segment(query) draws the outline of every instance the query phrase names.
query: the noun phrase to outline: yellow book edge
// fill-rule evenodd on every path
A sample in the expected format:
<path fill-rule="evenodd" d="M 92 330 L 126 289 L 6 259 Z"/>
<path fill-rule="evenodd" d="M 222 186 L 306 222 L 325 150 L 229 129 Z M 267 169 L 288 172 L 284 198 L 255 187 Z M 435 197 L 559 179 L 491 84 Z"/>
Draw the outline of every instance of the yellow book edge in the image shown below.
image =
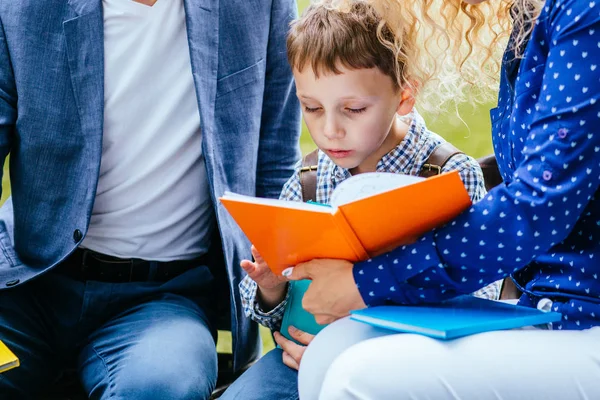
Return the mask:
<path fill-rule="evenodd" d="M 20 365 L 19 360 L 8 348 L 1 340 L 0 343 L 0 374 L 14 368 L 18 367 Z"/>

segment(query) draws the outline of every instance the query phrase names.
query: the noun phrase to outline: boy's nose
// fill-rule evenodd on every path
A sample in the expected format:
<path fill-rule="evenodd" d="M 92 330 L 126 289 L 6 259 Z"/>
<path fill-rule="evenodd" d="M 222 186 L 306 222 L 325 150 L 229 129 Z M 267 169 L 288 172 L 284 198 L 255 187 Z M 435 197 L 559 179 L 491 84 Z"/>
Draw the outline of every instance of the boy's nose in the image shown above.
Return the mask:
<path fill-rule="evenodd" d="M 344 131 L 342 127 L 333 119 L 328 119 L 326 122 L 324 129 L 324 136 L 331 140 L 342 138 L 344 135 Z"/>

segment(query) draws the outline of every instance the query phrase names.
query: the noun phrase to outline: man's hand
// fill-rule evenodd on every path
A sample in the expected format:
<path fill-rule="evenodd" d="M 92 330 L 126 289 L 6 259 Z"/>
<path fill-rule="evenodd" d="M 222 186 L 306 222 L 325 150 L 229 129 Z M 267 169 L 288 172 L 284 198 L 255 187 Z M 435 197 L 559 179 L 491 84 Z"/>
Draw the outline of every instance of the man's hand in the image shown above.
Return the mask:
<path fill-rule="evenodd" d="M 297 341 L 304 345 L 299 345 L 292 341 L 287 339 L 280 332 L 274 332 L 274 338 L 278 345 L 282 347 L 283 353 L 282 359 L 285 365 L 291 368 L 298 370 L 302 357 L 307 345 L 313 340 L 314 336 L 298 329 L 292 326 L 289 326 L 288 331 L 291 336 Z"/>
<path fill-rule="evenodd" d="M 267 311 L 273 308 L 283 300 L 285 296 L 285 292 L 287 284 L 287 279 L 281 276 L 275 275 L 270 269 L 254 245 L 250 248 L 255 261 L 246 260 L 242 260 L 240 265 L 249 276 L 253 280 L 258 284 L 259 290 L 259 300 L 264 310 Z"/>
<path fill-rule="evenodd" d="M 319 259 L 300 264 L 295 267 L 288 279 L 293 280 L 309 279 L 313 280 L 303 298 L 303 308 L 314 315 L 317 323 L 322 324 L 330 323 L 348 315 L 351 310 L 367 308 L 356 286 L 352 272 L 353 264 L 347 261 L 330 259 Z"/>

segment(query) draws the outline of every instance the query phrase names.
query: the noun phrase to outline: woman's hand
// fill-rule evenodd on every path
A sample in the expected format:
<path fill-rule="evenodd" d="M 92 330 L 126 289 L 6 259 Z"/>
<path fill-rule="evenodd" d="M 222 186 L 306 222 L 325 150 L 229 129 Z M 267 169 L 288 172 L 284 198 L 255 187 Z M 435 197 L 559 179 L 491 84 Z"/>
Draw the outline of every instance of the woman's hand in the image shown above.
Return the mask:
<path fill-rule="evenodd" d="M 353 264 L 347 261 L 331 259 L 319 259 L 300 264 L 295 267 L 288 279 L 293 280 L 310 279 L 312 281 L 302 301 L 303 308 L 315 316 L 316 322 L 320 324 L 326 324 L 347 316 L 351 310 L 366 308 L 366 304 L 363 300 L 354 280 L 353 273 Z"/>
<path fill-rule="evenodd" d="M 274 338 L 278 345 L 282 348 L 283 352 L 282 358 L 285 365 L 291 368 L 298 370 L 300 365 L 301 360 L 307 345 L 313 340 L 314 336 L 298 329 L 292 326 L 289 326 L 288 331 L 291 336 L 297 341 L 304 345 L 299 345 L 292 341 L 287 339 L 280 332 L 274 332 Z"/>

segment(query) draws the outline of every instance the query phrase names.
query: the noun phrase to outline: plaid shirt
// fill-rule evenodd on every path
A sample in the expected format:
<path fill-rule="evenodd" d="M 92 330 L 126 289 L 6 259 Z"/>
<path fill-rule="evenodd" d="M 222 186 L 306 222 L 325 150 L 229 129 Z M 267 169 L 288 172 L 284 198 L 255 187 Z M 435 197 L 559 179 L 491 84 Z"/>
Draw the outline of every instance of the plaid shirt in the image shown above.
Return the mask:
<path fill-rule="evenodd" d="M 440 136 L 428 130 L 422 117 L 415 111 L 404 120 L 411 125 L 403 141 L 379 161 L 376 168 L 377 172 L 387 172 L 412 175 L 419 175 L 422 168 L 435 148 L 445 141 Z M 287 296 L 282 302 L 269 312 L 262 311 L 257 300 L 257 284 L 247 276 L 240 282 L 240 289 L 242 305 L 246 315 L 255 321 L 273 330 L 277 330 L 281 323 L 287 302 Z M 482 172 L 476 160 L 464 154 L 457 154 L 450 158 L 443 168 L 442 172 L 458 170 L 461 178 L 473 202 L 480 200 L 486 194 Z M 352 176 L 348 170 L 338 166 L 324 153 L 319 150 L 318 159 L 316 201 L 322 203 L 329 204 L 334 189 L 342 182 Z M 296 166 L 294 174 L 283 187 L 280 199 L 291 201 L 302 201 L 302 189 L 300 181 L 300 173 L 301 161 Z M 501 280 L 476 291 L 473 296 L 495 300 L 499 298 Z"/>

